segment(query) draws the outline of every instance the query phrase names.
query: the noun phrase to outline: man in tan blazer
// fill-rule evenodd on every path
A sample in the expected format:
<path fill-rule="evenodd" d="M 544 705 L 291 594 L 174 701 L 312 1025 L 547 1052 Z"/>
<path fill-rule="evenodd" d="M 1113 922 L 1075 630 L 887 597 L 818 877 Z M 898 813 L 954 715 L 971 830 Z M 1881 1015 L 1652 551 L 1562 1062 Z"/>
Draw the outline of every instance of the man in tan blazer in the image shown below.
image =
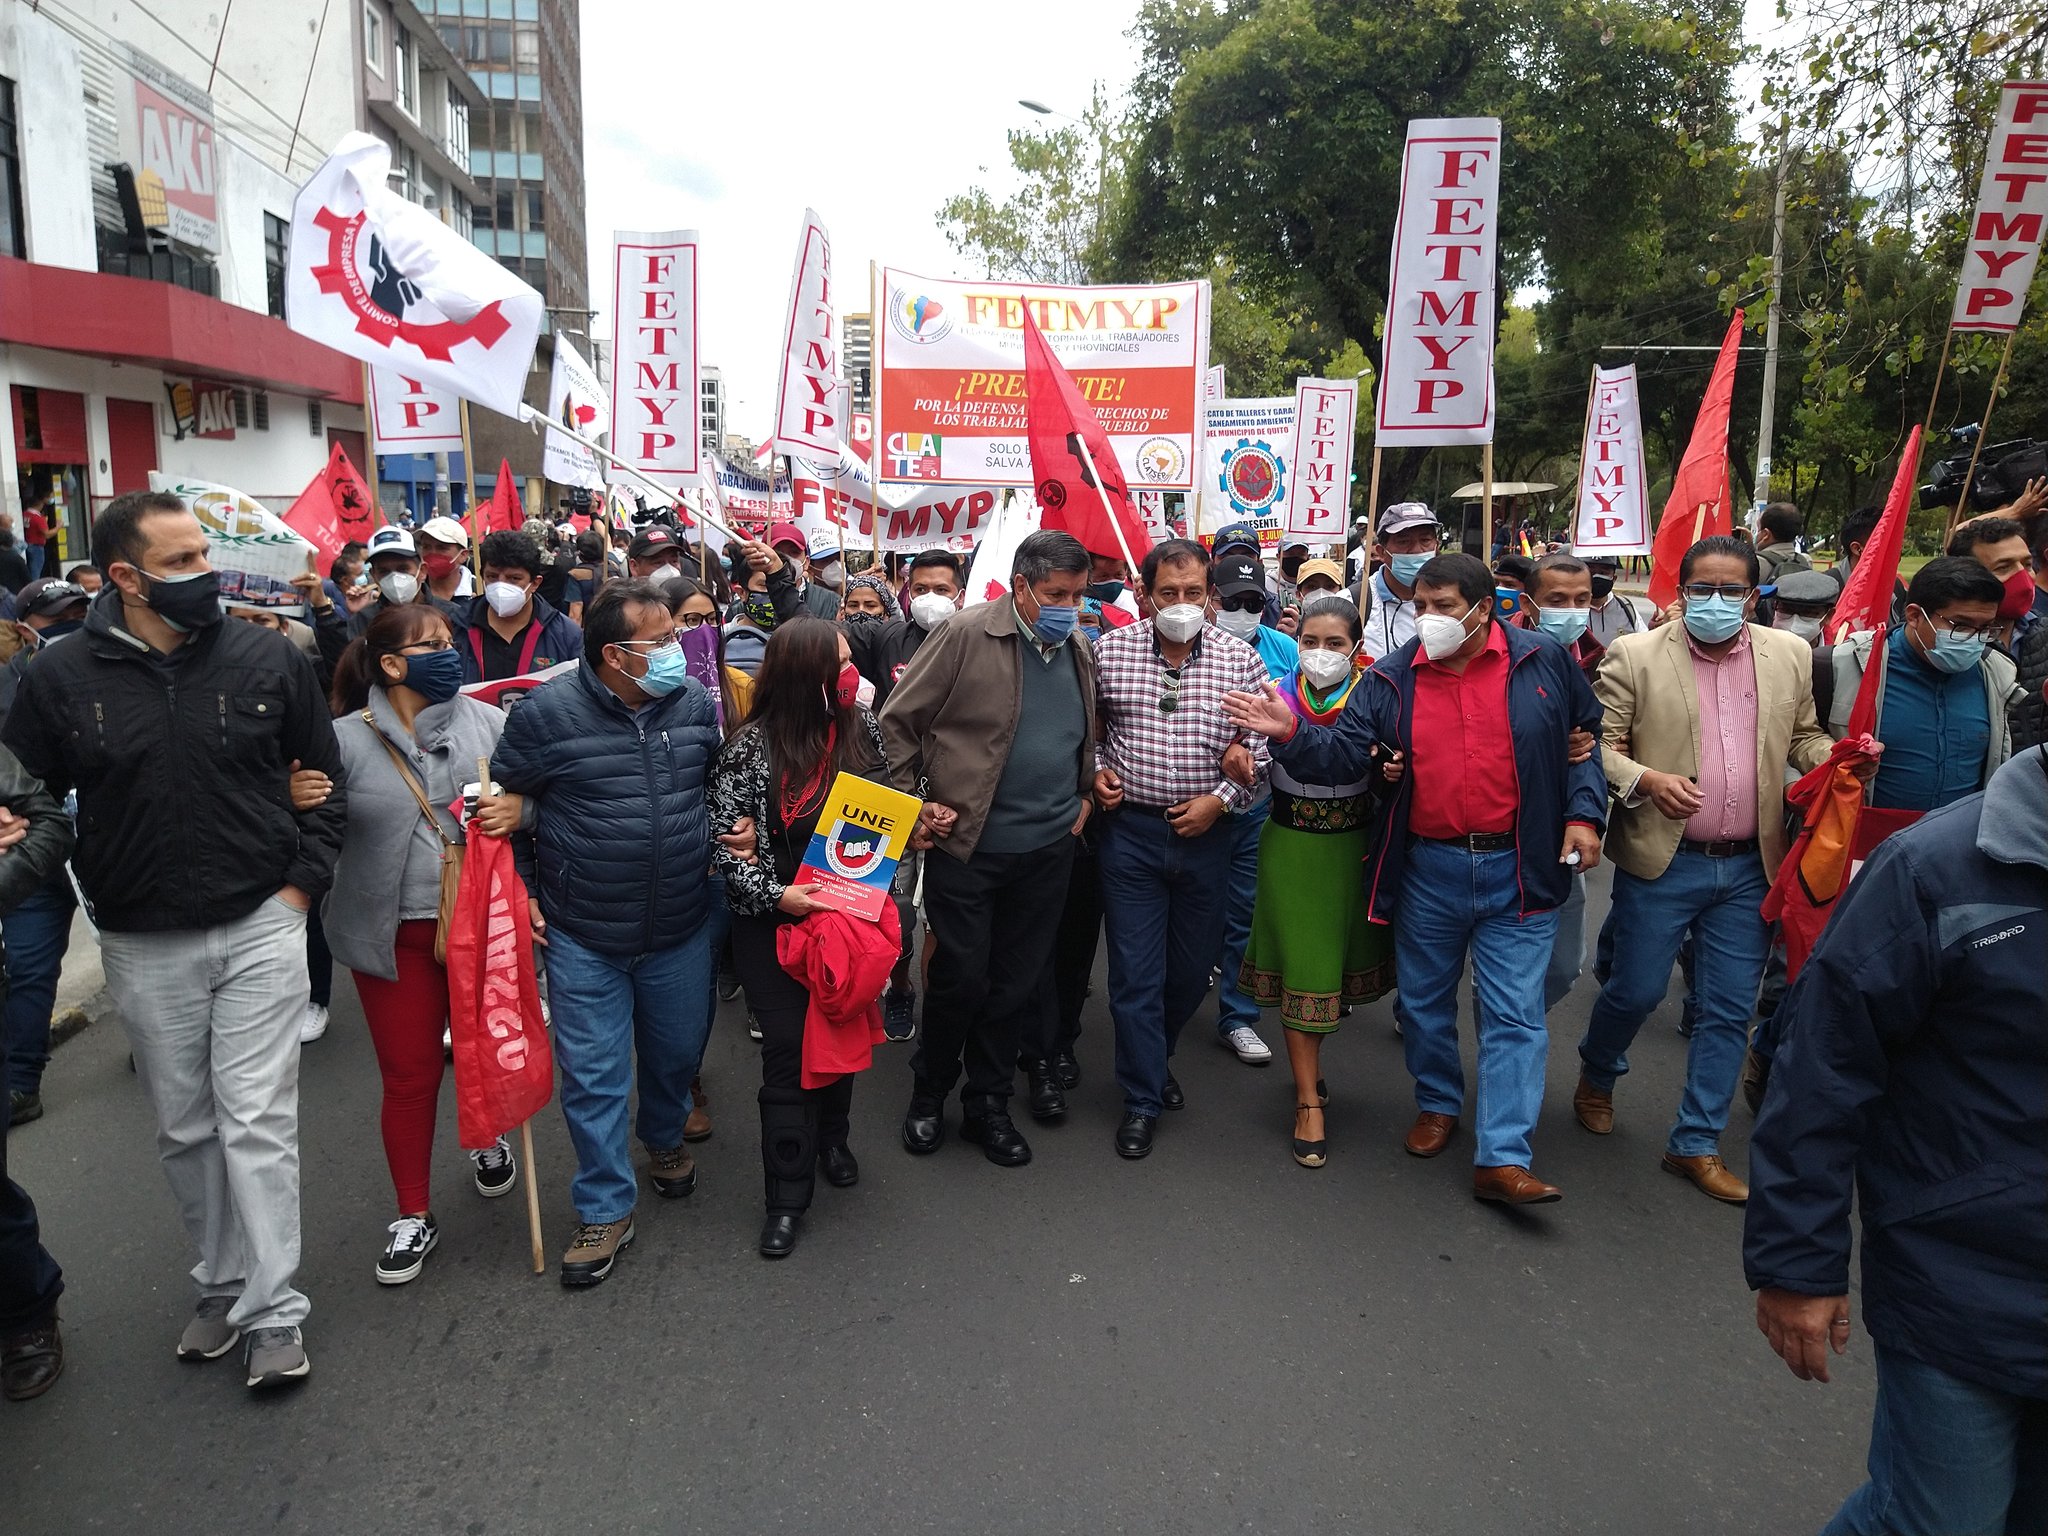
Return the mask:
<path fill-rule="evenodd" d="M 1723 1166 L 1718 1150 L 1747 1045 L 1747 1032 L 1768 950 L 1769 929 L 1759 910 L 1787 846 L 1783 805 L 1787 764 L 1801 774 L 1828 757 L 1833 742 L 1817 718 L 1812 692 L 1812 649 L 1797 636 L 1750 623 L 1758 595 L 1759 561 L 1749 544 L 1714 536 L 1695 543 L 1680 564 L 1680 618 L 1647 633 L 1621 636 L 1610 646 L 1595 686 L 1603 711 L 1603 762 L 1616 802 L 1604 845 L 1615 870 L 1612 963 L 1579 1048 L 1583 1069 L 1573 1105 L 1581 1125 L 1597 1135 L 1612 1131 L 1614 1082 L 1628 1070 L 1626 1052 L 1644 1020 L 1663 998 L 1682 939 L 1692 931 L 1697 1012 L 1683 1098 L 1662 1163 L 1720 1201 L 1742 1203 L 1748 1187 Z"/>

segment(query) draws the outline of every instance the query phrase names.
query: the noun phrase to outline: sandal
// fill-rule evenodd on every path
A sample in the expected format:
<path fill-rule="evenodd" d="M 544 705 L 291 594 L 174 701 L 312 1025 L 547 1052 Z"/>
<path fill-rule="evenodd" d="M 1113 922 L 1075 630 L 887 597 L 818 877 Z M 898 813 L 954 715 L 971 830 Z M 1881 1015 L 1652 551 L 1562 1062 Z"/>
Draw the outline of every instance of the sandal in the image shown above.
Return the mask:
<path fill-rule="evenodd" d="M 1293 1156 L 1299 1165 L 1309 1168 L 1319 1168 L 1325 1166 L 1327 1159 L 1327 1138 L 1308 1141 L 1295 1136 L 1291 1141 Z M 1310 1104 L 1297 1105 L 1297 1115 L 1302 1111 L 1323 1109 L 1324 1105 Z"/>

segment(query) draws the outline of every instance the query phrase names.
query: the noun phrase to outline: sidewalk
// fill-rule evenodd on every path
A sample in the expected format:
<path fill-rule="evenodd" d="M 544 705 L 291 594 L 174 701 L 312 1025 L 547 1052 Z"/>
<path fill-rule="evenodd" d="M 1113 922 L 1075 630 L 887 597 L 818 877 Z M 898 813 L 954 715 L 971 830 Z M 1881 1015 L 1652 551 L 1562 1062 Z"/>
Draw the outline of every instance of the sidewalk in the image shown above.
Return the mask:
<path fill-rule="evenodd" d="M 52 1050 L 92 1025 L 115 1021 L 117 1017 L 106 987 L 97 932 L 81 908 L 75 913 L 69 947 L 65 955 L 56 996 L 52 1028 Z"/>

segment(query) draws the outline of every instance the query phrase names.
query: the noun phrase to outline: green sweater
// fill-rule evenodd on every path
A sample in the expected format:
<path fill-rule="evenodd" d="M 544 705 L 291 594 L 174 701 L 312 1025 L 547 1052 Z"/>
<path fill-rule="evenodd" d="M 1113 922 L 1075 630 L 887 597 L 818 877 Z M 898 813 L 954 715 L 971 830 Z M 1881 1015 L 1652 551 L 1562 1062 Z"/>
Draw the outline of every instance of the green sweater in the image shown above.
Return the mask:
<path fill-rule="evenodd" d="M 1031 852 L 1049 846 L 1070 829 L 1079 813 L 1078 768 L 1087 719 L 1075 663 L 1064 644 L 1046 658 L 1036 644 L 1020 643 L 1021 704 L 1016 735 L 998 781 L 978 849 L 1007 854 Z M 1087 643 L 1077 637 L 1066 644 Z"/>

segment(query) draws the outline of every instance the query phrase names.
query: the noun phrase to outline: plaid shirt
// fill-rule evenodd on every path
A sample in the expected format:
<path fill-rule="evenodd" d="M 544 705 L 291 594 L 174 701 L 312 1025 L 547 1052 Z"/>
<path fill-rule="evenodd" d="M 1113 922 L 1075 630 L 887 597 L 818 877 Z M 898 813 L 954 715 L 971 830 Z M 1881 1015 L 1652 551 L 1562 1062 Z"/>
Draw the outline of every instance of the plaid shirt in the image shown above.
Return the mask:
<path fill-rule="evenodd" d="M 1265 789 L 1268 755 L 1265 737 L 1236 730 L 1221 713 L 1220 700 L 1226 691 L 1257 692 L 1269 678 L 1256 650 L 1210 623 L 1204 628 L 1180 671 L 1175 708 L 1163 711 L 1160 704 L 1169 694 L 1168 670 L 1158 648 L 1151 619 L 1103 634 L 1096 645 L 1099 722 L 1102 734 L 1097 766 L 1113 768 L 1121 779 L 1126 802 L 1149 808 L 1167 808 L 1204 794 L 1215 794 L 1231 812 L 1247 809 Z M 1221 756 L 1233 742 L 1242 742 L 1251 750 L 1259 779 L 1250 790 L 1222 775 Z"/>

